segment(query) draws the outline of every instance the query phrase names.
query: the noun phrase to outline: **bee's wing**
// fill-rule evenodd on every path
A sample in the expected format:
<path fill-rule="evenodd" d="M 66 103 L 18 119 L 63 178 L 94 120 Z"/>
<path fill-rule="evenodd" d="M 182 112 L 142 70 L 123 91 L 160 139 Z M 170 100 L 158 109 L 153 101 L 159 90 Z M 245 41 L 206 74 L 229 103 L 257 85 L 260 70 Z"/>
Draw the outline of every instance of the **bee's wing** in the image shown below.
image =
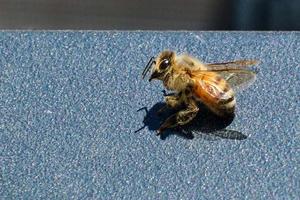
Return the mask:
<path fill-rule="evenodd" d="M 259 63 L 259 61 L 255 60 L 238 60 L 234 61 L 219 63 L 209 63 L 205 65 L 211 70 L 220 70 L 237 69 L 242 69 L 247 67 L 251 65 L 255 65 Z"/>
<path fill-rule="evenodd" d="M 248 70 L 230 70 L 226 71 L 219 71 L 218 74 L 220 74 L 235 91 L 240 91 L 245 89 L 249 87 L 256 79 L 256 73 L 252 71 Z"/>
<path fill-rule="evenodd" d="M 207 68 L 206 70 L 215 72 L 222 76 L 235 91 L 237 90 L 241 90 L 245 89 L 249 86 L 254 82 L 256 78 L 256 74 L 255 72 L 248 69 L 246 67 L 250 65 L 254 65 L 258 63 L 258 61 L 254 60 L 239 60 L 237 61 L 228 62 L 222 63 L 214 63 L 206 64 Z"/>

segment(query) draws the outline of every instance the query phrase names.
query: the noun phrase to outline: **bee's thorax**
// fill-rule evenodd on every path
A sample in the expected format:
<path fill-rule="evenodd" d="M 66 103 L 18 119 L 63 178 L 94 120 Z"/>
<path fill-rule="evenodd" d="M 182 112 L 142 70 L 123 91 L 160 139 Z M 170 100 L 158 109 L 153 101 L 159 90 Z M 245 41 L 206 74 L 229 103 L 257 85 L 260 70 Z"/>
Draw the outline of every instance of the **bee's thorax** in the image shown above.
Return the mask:
<path fill-rule="evenodd" d="M 171 72 L 166 73 L 165 77 L 164 75 L 163 83 L 165 87 L 169 90 L 173 90 L 179 92 L 180 92 L 185 90 L 190 81 L 189 77 L 187 77 L 187 75 L 183 73 L 178 73 L 174 72 L 174 70 L 169 71 Z"/>

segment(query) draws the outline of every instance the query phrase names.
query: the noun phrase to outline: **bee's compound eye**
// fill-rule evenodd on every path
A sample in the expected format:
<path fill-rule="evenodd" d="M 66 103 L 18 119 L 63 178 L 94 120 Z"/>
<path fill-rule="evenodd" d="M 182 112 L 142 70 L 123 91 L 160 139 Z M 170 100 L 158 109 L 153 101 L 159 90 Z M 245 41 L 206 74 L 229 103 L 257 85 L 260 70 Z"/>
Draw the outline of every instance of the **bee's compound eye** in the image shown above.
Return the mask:
<path fill-rule="evenodd" d="M 162 70 L 164 70 L 168 67 L 170 66 L 170 61 L 168 59 L 164 59 L 160 64 L 159 68 Z"/>

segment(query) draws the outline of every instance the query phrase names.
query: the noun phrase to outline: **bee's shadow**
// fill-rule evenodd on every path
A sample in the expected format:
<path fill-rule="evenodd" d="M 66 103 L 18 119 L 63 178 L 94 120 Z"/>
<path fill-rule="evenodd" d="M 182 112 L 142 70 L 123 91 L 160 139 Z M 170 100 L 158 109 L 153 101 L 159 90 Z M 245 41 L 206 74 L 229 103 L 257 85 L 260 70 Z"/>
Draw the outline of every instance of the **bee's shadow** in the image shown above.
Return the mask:
<path fill-rule="evenodd" d="M 206 140 L 216 140 L 219 138 L 238 140 L 243 140 L 247 138 L 247 136 L 237 131 L 231 130 L 225 128 L 230 125 L 234 118 L 234 116 L 226 118 L 222 118 L 218 117 L 211 112 L 204 106 L 200 104 L 200 110 L 194 120 L 186 125 L 179 127 L 181 128 L 169 129 L 167 130 L 160 135 L 161 139 L 166 139 L 170 134 L 175 134 L 187 139 L 193 139 L 194 137 L 198 137 L 202 138 Z M 145 111 L 145 116 L 143 122 L 144 126 L 134 132 L 137 132 L 141 130 L 146 127 L 152 131 L 156 131 L 159 127 L 167 118 L 169 116 L 175 112 L 173 111 L 168 111 L 158 116 L 157 113 L 161 108 L 165 106 L 165 103 L 160 102 L 151 107 L 148 111 L 147 107 L 143 107 L 137 111 Z"/>

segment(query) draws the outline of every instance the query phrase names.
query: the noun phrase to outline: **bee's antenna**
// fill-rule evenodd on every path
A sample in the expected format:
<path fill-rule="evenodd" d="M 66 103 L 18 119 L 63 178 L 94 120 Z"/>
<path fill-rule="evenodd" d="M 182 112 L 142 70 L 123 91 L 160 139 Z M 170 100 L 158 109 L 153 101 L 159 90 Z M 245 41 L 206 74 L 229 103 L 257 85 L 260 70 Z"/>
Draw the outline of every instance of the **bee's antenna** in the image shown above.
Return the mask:
<path fill-rule="evenodd" d="M 142 73 L 142 79 L 144 79 L 144 78 L 149 71 L 153 63 L 155 63 L 154 59 L 156 58 L 153 57 L 152 56 L 144 69 Z"/>

